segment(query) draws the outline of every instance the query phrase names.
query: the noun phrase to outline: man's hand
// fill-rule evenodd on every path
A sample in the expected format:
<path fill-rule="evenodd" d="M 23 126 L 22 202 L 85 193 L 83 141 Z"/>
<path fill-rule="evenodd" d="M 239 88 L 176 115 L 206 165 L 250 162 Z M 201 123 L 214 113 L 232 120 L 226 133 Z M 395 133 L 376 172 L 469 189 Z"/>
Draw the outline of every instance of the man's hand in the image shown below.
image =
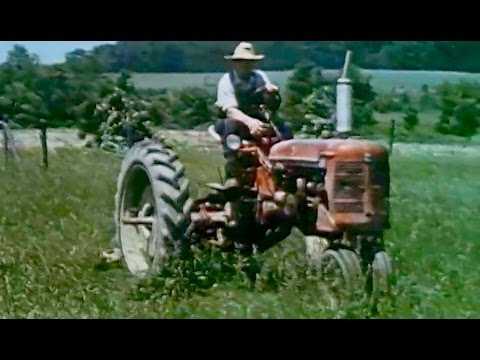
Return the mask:
<path fill-rule="evenodd" d="M 265 130 L 265 124 L 259 120 L 252 118 L 246 122 L 246 123 L 252 135 L 261 135 Z"/>
<path fill-rule="evenodd" d="M 265 85 L 265 87 L 266 91 L 270 93 L 274 92 L 278 92 L 279 90 L 279 89 L 276 85 L 270 84 L 269 84 Z"/>

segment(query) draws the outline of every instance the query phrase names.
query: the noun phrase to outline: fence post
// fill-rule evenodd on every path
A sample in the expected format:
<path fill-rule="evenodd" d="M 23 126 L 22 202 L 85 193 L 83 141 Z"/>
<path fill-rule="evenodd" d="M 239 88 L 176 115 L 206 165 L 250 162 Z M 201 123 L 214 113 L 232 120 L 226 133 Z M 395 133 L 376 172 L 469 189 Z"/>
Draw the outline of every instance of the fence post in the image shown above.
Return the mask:
<path fill-rule="evenodd" d="M 42 151 L 43 158 L 43 162 L 45 169 L 48 169 L 48 157 L 47 138 L 47 126 L 46 124 L 42 124 L 40 128 L 40 136 Z"/>
<path fill-rule="evenodd" d="M 393 147 L 395 135 L 395 119 L 392 118 L 391 121 L 391 123 L 389 135 L 389 152 L 392 153 L 393 151 Z"/>
<path fill-rule="evenodd" d="M 5 161 L 5 166 L 9 165 L 8 164 L 9 149 L 8 146 L 8 137 L 7 133 L 6 124 L 2 122 L 1 125 L 2 126 L 3 140 L 4 153 Z"/>

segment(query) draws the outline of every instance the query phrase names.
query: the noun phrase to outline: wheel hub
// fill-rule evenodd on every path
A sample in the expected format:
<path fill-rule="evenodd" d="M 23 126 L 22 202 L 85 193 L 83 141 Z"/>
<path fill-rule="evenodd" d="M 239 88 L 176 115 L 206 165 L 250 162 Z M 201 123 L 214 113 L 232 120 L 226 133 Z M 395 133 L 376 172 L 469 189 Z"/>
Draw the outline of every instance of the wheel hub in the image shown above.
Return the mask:
<path fill-rule="evenodd" d="M 154 233 L 154 228 L 156 220 L 155 213 L 155 204 L 150 184 L 146 184 L 139 189 L 141 196 L 136 197 L 137 201 L 131 200 L 125 205 L 121 225 L 122 242 L 124 249 L 125 260 L 131 272 L 141 276 L 145 275 L 151 268 L 155 252 Z M 136 209 L 140 209 L 137 213 Z"/>

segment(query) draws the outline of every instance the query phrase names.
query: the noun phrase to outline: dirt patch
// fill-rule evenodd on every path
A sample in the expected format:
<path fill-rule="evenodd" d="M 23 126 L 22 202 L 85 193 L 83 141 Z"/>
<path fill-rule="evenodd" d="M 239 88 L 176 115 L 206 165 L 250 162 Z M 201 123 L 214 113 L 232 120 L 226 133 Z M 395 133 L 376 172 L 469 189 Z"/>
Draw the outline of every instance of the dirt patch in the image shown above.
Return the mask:
<path fill-rule="evenodd" d="M 53 149 L 61 147 L 83 147 L 88 140 L 89 139 L 80 139 L 76 130 L 66 129 L 49 129 L 47 135 L 47 141 L 49 149 Z M 34 148 L 41 147 L 40 138 L 40 130 L 32 130 L 12 130 L 16 146 L 20 149 L 25 148 Z"/>
<path fill-rule="evenodd" d="M 167 140 L 175 143 L 188 145 L 191 146 L 212 147 L 219 146 L 219 144 L 207 131 L 189 130 L 184 131 L 174 130 L 162 130 L 161 133 L 165 136 Z"/>

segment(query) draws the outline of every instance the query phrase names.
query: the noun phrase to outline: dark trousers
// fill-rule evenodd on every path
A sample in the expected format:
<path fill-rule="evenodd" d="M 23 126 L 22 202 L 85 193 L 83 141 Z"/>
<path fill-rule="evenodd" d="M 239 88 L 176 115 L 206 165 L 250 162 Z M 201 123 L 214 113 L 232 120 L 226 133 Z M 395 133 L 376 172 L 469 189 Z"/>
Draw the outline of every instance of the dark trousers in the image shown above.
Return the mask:
<path fill-rule="evenodd" d="M 234 177 L 235 169 L 244 165 L 239 160 L 236 152 L 231 150 L 226 147 L 225 140 L 228 135 L 234 134 L 238 136 L 243 140 L 254 140 L 247 126 L 239 121 L 230 119 L 219 119 L 215 125 L 215 131 L 219 134 L 222 139 L 224 154 L 226 161 L 225 171 L 227 178 Z M 276 125 L 282 137 L 281 141 L 292 139 L 293 137 L 293 133 L 290 127 L 284 121 L 280 121 L 274 125 Z"/>

